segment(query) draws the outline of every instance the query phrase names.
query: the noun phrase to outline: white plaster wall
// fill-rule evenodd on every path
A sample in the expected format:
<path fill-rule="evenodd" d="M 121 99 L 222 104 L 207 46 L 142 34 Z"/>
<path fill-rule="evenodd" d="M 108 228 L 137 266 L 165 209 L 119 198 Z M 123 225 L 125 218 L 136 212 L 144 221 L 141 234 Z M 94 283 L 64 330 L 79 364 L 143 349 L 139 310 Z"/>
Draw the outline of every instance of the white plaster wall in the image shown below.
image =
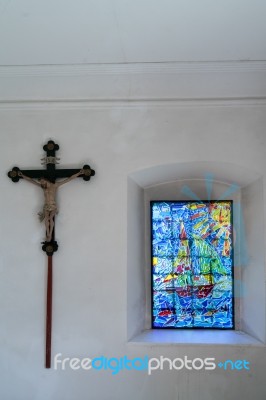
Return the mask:
<path fill-rule="evenodd" d="M 265 275 L 265 255 L 262 249 L 264 245 L 264 226 L 261 222 L 261 215 L 256 211 L 262 208 L 259 204 L 263 204 L 264 197 L 263 194 L 263 184 L 262 180 L 257 180 L 243 189 L 243 215 L 245 227 L 244 228 L 245 240 L 247 247 L 247 253 L 243 256 L 242 273 L 242 280 L 243 284 L 242 293 L 242 323 L 243 329 L 259 338 L 265 342 L 265 306 L 263 310 L 261 305 L 265 304 L 265 280 L 261 278 Z"/>
<path fill-rule="evenodd" d="M 265 400 L 265 361 L 266 351 L 264 347 L 176 345 L 157 346 L 149 344 L 133 345 L 127 342 L 127 282 L 131 279 L 127 275 L 127 178 L 132 172 L 153 166 L 181 162 L 199 161 L 228 163 L 251 170 L 265 180 L 266 120 L 265 106 L 248 104 L 211 106 L 205 105 L 157 105 L 148 103 L 136 104 L 126 104 L 121 107 L 114 104 L 107 107 L 70 107 L 45 106 L 36 108 L 29 106 L 0 109 L 1 145 L 0 167 L 1 203 L 0 259 L 1 287 L 0 398 L 6 400 L 61 400 L 84 399 L 97 400 L 143 399 L 195 400 L 249 399 Z M 39 225 L 36 214 L 41 209 L 42 197 L 38 189 L 24 182 L 13 184 L 5 174 L 14 165 L 21 167 L 38 167 L 42 153 L 42 146 L 50 137 L 60 144 L 61 167 L 78 167 L 88 162 L 96 171 L 96 176 L 88 183 L 76 181 L 60 189 L 58 200 L 60 209 L 56 232 L 60 248 L 54 257 L 53 354 L 61 353 L 66 357 L 92 357 L 101 356 L 156 357 L 162 355 L 166 357 L 214 357 L 218 359 L 245 359 L 251 362 L 251 371 L 226 371 L 219 369 L 212 371 L 157 371 L 149 377 L 145 371 L 123 371 L 114 376 L 108 371 L 44 370 L 45 294 L 46 259 L 39 246 L 44 234 L 43 226 Z M 261 210 L 263 219 L 265 210 Z"/>
<path fill-rule="evenodd" d="M 215 60 L 265 60 L 265 31 L 264 16 L 266 9 L 265 3 L 260 0 L 223 0 L 201 0 L 200 4 L 197 0 L 183 1 L 167 0 L 163 7 L 160 0 L 137 0 L 133 2 L 126 0 L 76 0 L 75 3 L 62 0 L 52 1 L 53 0 L 26 1 L 14 0 L 12 2 L 0 1 L 0 36 L 5 39 L 0 49 L 0 65 L 68 64 L 105 63 L 147 62 Z"/>

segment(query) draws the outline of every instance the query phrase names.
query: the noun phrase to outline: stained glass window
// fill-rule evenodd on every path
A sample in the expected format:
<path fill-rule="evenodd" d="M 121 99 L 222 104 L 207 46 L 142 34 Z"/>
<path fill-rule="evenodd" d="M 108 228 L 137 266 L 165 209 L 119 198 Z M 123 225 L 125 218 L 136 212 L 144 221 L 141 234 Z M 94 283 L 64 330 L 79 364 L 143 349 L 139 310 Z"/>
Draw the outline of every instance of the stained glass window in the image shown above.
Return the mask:
<path fill-rule="evenodd" d="M 233 294 L 233 265 L 232 232 L 232 201 L 151 201 L 152 247 L 152 298 L 153 328 L 215 328 L 232 329 L 234 325 Z"/>

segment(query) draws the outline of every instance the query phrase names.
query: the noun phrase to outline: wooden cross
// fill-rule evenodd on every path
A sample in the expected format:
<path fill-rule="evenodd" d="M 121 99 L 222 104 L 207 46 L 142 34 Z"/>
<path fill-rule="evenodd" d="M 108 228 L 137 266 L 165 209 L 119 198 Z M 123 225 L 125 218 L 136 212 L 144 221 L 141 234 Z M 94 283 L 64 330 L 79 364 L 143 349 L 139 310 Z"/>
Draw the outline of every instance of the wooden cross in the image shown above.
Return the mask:
<path fill-rule="evenodd" d="M 58 245 L 55 239 L 55 216 L 58 212 L 55 198 L 58 187 L 77 177 L 82 177 L 84 181 L 89 181 L 91 177 L 95 175 L 95 171 L 88 165 L 84 165 L 82 169 L 55 169 L 59 159 L 56 157 L 56 153 L 59 149 L 59 145 L 50 140 L 43 148 L 47 155 L 42 160 L 42 164 L 46 165 L 46 170 L 21 170 L 17 167 L 13 167 L 11 171 L 8 172 L 8 176 L 13 182 L 17 182 L 21 179 L 24 179 L 42 188 L 44 193 L 45 201 L 43 210 L 39 215 L 41 221 L 44 220 L 46 227 L 46 239 L 42 244 L 42 250 L 47 253 L 48 260 L 47 293 L 46 324 L 46 360 L 45 364 L 46 368 L 51 368 L 51 343 L 52 321 L 52 261 L 53 253 L 58 250 Z M 67 178 L 62 181 L 56 182 L 57 178 Z"/>

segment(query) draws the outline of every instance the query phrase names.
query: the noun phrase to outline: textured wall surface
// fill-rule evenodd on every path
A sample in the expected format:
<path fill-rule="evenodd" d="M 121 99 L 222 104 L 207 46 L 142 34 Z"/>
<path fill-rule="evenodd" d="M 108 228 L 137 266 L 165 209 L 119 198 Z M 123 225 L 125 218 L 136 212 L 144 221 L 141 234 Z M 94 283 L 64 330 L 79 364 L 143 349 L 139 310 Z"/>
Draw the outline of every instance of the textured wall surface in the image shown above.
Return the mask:
<path fill-rule="evenodd" d="M 127 283 L 131 283 L 127 271 L 127 220 L 132 225 L 135 217 L 127 218 L 127 181 L 130 174 L 149 167 L 188 162 L 214 162 L 229 163 L 231 170 L 242 168 L 252 171 L 265 182 L 266 122 L 265 104 L 245 102 L 234 104 L 225 103 L 157 104 L 150 102 L 118 105 L 114 102 L 107 106 L 84 104 L 69 105 L 43 104 L 36 107 L 32 104 L 2 105 L 0 109 L 1 148 L 0 167 L 1 200 L 0 261 L 0 316 L 1 320 L 0 345 L 0 397 L 5 400 L 67 400 L 78 399 L 105 400 L 140 399 L 195 400 L 249 399 L 264 400 L 266 396 L 265 381 L 265 346 L 170 345 L 134 344 L 128 343 L 127 328 L 128 313 Z M 42 146 L 50 137 L 60 144 L 61 167 L 77 168 L 88 162 L 96 171 L 96 175 L 89 183 L 75 181 L 59 189 L 58 198 L 59 211 L 56 234 L 60 249 L 54 256 L 54 285 L 52 354 L 62 353 L 62 357 L 138 357 L 203 357 L 243 359 L 250 361 L 250 370 L 178 371 L 159 370 L 148 376 L 147 371 L 122 371 L 113 376 L 111 371 L 57 370 L 44 370 L 46 258 L 39 245 L 44 238 L 44 226 L 39 223 L 37 213 L 42 209 L 42 191 L 26 182 L 12 183 L 5 175 L 13 165 L 26 168 L 41 167 Z M 138 215 L 137 207 L 133 210 L 140 225 L 143 215 Z M 260 210 L 263 221 L 266 206 Z M 130 320 L 130 329 L 134 330 L 134 321 Z M 135 257 L 131 247 L 130 257 Z M 256 259 L 251 263 L 256 269 Z M 261 278 L 265 283 L 265 272 Z"/>

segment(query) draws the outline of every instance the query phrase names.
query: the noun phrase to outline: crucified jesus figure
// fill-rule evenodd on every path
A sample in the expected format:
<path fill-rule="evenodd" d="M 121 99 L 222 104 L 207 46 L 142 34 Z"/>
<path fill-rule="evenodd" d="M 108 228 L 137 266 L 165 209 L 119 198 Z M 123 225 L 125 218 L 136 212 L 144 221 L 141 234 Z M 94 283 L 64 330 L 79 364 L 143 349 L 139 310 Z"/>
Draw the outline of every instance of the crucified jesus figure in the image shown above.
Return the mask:
<path fill-rule="evenodd" d="M 25 175 L 20 171 L 18 173 L 19 176 L 32 183 L 42 188 L 43 190 L 45 200 L 43 210 L 42 212 L 38 213 L 41 223 L 44 219 L 46 230 L 46 241 L 49 242 L 52 240 L 52 236 L 54 227 L 54 216 L 58 213 L 58 209 L 56 203 L 56 193 L 58 188 L 64 184 L 84 174 L 84 170 L 82 168 L 79 172 L 64 180 L 59 182 L 53 183 L 48 180 L 44 178 L 37 180 L 31 178 Z"/>

